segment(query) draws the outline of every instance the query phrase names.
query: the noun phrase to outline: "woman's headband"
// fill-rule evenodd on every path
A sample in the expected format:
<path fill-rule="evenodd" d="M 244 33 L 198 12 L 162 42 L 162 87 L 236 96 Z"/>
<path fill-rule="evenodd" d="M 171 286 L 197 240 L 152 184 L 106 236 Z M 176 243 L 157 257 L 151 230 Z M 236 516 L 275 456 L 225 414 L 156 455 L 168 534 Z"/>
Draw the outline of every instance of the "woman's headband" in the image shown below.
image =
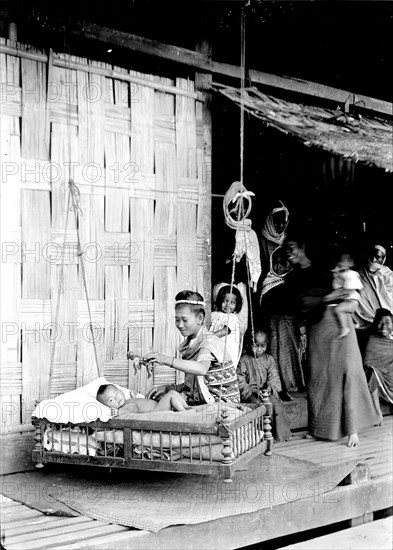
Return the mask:
<path fill-rule="evenodd" d="M 379 250 L 380 251 L 386 256 L 386 250 L 383 246 L 379 245 L 375 245 L 374 248 L 375 249 Z"/>
<path fill-rule="evenodd" d="M 179 300 L 176 300 L 175 305 L 182 304 L 198 305 L 204 308 L 206 304 L 205 303 L 204 301 L 190 300 L 183 299 Z"/>

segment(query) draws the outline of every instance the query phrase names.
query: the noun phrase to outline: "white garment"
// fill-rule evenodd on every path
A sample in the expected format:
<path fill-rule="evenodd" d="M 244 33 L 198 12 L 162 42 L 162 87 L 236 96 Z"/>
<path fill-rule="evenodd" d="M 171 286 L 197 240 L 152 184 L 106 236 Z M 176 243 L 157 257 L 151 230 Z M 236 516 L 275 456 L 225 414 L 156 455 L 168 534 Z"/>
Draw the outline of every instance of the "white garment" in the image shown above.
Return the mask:
<path fill-rule="evenodd" d="M 39 418 L 45 418 L 54 423 L 88 423 L 99 419 L 104 422 L 108 421 L 112 418 L 111 409 L 96 399 L 97 392 L 100 386 L 110 383 L 103 376 L 86 385 L 60 395 L 53 399 L 47 399 L 40 402 L 32 414 L 32 417 Z M 133 397 L 145 397 L 141 394 L 139 394 L 132 390 L 113 384 L 115 386 L 123 391 L 126 399 Z"/>
<path fill-rule="evenodd" d="M 250 285 L 254 292 L 257 290 L 257 285 L 262 269 L 261 270 L 260 251 L 258 238 L 254 230 L 250 229 L 249 230 L 237 229 L 235 238 L 236 242 L 234 255 L 237 262 L 239 262 L 243 255 L 246 254 L 250 275 Z"/>
<path fill-rule="evenodd" d="M 261 272 L 260 250 L 258 238 L 254 230 L 251 229 L 251 220 L 247 218 L 251 210 L 252 203 L 251 198 L 255 194 L 245 189 L 241 182 L 234 182 L 226 193 L 223 200 L 223 208 L 226 225 L 236 230 L 235 241 L 236 241 L 234 255 L 237 262 L 239 262 L 245 253 L 249 270 L 250 279 L 249 283 L 254 292 L 257 290 L 257 285 Z M 243 212 L 238 211 L 238 215 L 242 214 L 241 218 L 237 219 L 231 215 L 230 210 L 232 203 L 236 203 L 239 198 L 247 202 L 247 206 Z"/>
<path fill-rule="evenodd" d="M 211 323 L 210 332 L 215 332 L 227 326 L 231 332 L 225 336 L 220 338 L 225 346 L 225 339 L 226 341 L 226 350 L 229 354 L 235 367 L 237 367 L 240 357 L 243 345 L 244 330 L 244 326 L 237 314 L 220 312 L 214 311 L 211 315 Z"/>
<path fill-rule="evenodd" d="M 334 273 L 333 281 L 332 285 L 334 290 L 341 289 L 350 291 L 346 297 L 346 299 L 359 300 L 360 296 L 357 291 L 362 289 L 363 285 L 361 279 L 359 275 L 356 271 L 349 269 L 338 273 Z"/>

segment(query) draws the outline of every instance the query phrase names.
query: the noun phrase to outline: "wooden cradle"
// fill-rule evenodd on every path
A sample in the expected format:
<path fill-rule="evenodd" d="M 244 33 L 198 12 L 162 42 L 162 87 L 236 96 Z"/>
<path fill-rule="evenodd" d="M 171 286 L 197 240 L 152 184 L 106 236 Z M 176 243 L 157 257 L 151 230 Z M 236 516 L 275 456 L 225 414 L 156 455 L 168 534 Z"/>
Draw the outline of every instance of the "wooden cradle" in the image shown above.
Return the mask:
<path fill-rule="evenodd" d="M 32 455 L 37 468 L 48 462 L 94 466 L 212 475 L 223 477 L 228 481 L 239 467 L 264 451 L 266 455 L 271 455 L 273 440 L 271 432 L 272 405 L 266 392 L 260 405 L 253 409 L 242 412 L 235 420 L 231 420 L 226 410 L 221 411 L 221 416 L 213 423 L 172 422 L 156 420 L 126 419 L 112 419 L 107 422 L 96 421 L 88 423 L 70 424 L 57 424 L 44 419 L 33 418 L 32 422 L 36 429 L 35 444 Z M 91 455 L 89 449 L 95 441 L 100 443 Z M 48 451 L 48 433 L 52 434 L 51 447 Z M 58 435 L 54 446 L 54 433 Z M 217 444 L 220 455 L 217 461 Z"/>

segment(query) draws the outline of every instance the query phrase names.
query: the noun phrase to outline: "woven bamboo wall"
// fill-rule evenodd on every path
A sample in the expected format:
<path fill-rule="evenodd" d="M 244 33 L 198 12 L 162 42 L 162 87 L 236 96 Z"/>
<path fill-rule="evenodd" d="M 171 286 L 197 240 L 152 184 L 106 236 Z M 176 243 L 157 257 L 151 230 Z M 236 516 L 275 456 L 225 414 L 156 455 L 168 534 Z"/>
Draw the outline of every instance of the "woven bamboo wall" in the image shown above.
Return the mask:
<path fill-rule="evenodd" d="M 81 214 L 79 228 L 91 314 L 95 328 L 99 372 L 111 380 L 145 393 L 154 385 L 175 381 L 174 371 L 166 368 L 156 369 L 153 379 L 148 379 L 144 369 L 136 376 L 125 355 L 129 349 L 143 354 L 153 349 L 174 355 L 180 341 L 174 322 L 174 295 L 185 288 L 205 293 L 208 245 L 210 235 L 209 218 L 210 170 L 205 169 L 210 160 L 204 151 L 201 96 L 194 91 L 194 81 L 179 78 L 175 81 L 60 54 L 47 54 L 4 40 L 0 43 L 2 200 L 1 204 L 2 256 L 1 270 L 2 332 L 1 398 L 3 405 L 3 426 L 28 422 L 35 400 L 59 394 L 89 382 L 97 376 L 94 350 L 88 325 L 89 317 L 81 266 L 77 252 L 77 232 L 73 212 L 67 213 L 68 185 L 70 174 L 79 188 Z M 48 389 L 49 371 L 53 354 L 52 388 Z"/>

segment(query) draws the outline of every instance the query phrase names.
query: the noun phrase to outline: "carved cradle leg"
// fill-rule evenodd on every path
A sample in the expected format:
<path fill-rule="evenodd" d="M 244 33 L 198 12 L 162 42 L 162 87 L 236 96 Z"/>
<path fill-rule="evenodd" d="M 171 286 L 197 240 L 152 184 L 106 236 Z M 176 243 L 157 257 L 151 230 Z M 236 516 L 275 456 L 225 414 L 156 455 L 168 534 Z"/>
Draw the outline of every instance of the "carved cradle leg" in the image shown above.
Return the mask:
<path fill-rule="evenodd" d="M 39 469 L 45 467 L 42 461 L 43 451 L 43 440 L 45 428 L 39 420 L 33 418 L 32 423 L 35 428 L 35 444 L 33 450 L 33 459 L 35 462 L 35 468 Z"/>
<path fill-rule="evenodd" d="M 228 422 L 229 413 L 224 409 L 221 413 L 219 424 L 219 432 L 218 432 L 223 444 L 223 448 L 221 452 L 223 456 L 222 464 L 229 466 L 233 463 L 233 443 L 230 431 L 226 425 Z M 228 483 L 232 482 L 231 474 L 229 474 L 229 477 L 224 478 L 223 482 Z"/>
<path fill-rule="evenodd" d="M 266 450 L 264 454 L 267 456 L 271 456 L 272 454 L 273 443 L 272 428 L 271 424 L 272 420 L 273 406 L 269 398 L 269 390 L 262 390 L 262 402 L 266 408 L 266 413 L 263 417 L 263 423 L 264 435 L 266 442 Z"/>

